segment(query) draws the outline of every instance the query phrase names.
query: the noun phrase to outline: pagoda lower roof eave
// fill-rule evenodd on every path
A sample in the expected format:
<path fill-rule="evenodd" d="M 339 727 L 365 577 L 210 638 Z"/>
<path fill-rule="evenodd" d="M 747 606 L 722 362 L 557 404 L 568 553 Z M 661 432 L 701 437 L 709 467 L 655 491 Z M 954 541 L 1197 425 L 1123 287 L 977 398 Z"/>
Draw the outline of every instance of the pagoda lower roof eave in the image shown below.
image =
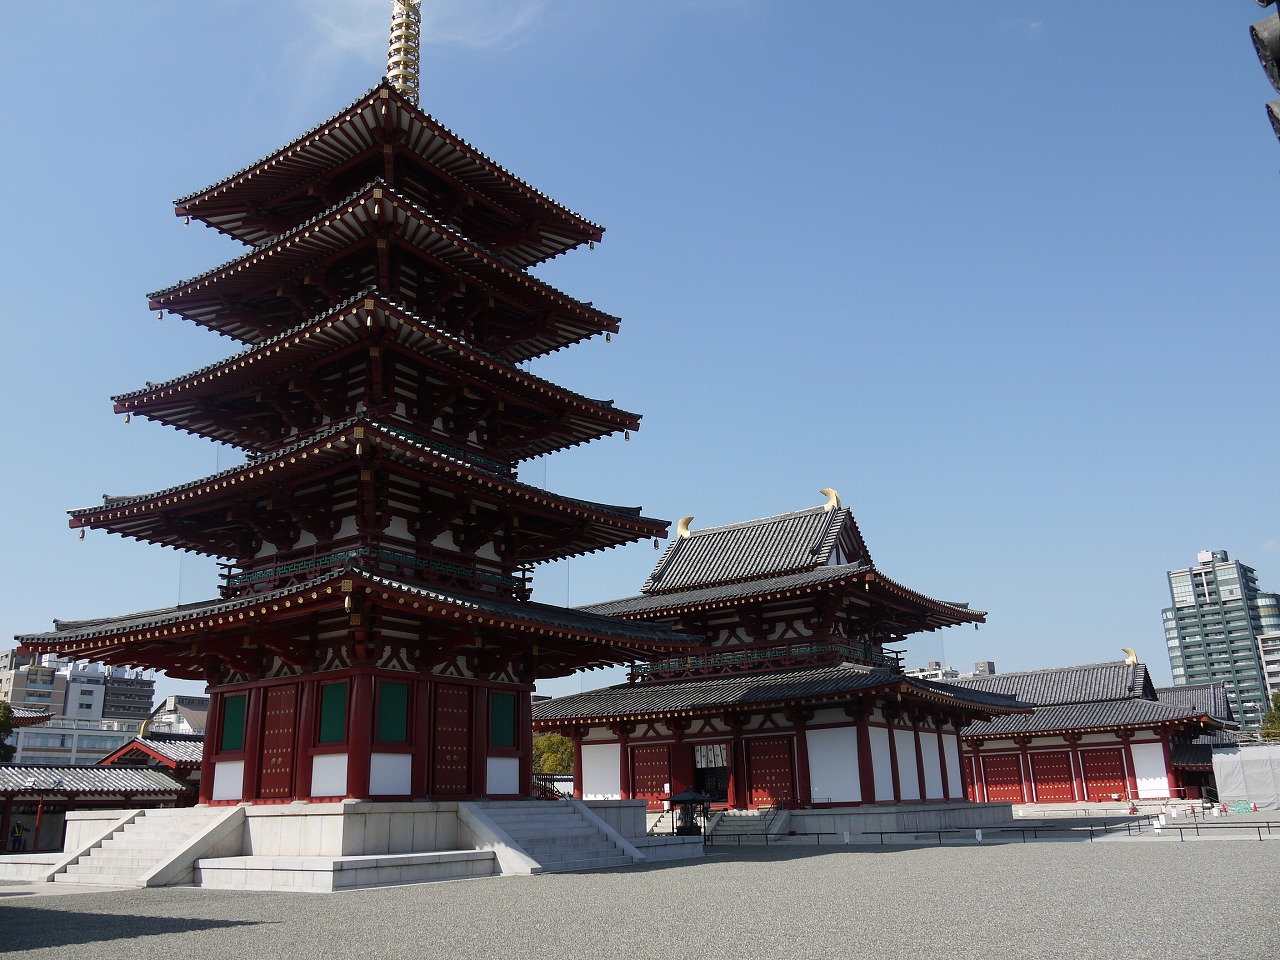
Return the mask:
<path fill-rule="evenodd" d="M 403 248 L 496 298 L 528 313 L 552 317 L 555 327 L 526 343 L 514 342 L 494 352 L 511 362 L 530 359 L 604 332 L 617 332 L 620 320 L 570 296 L 495 257 L 377 179 L 315 217 L 236 258 L 199 275 L 148 295 L 151 310 L 172 312 L 236 338 L 253 342 L 279 331 L 261 332 L 236 319 L 228 304 L 279 288 L 284 280 L 297 271 L 314 272 L 316 264 L 362 243 L 398 238 Z"/>
<path fill-rule="evenodd" d="M 246 223 L 246 211 L 367 151 L 380 151 L 389 131 L 404 148 L 451 179 L 525 221 L 542 220 L 555 224 L 555 237 L 544 235 L 505 253 L 521 265 L 531 265 L 603 236 L 602 228 L 525 183 L 418 108 L 385 79 L 335 115 L 279 149 L 217 183 L 174 201 L 177 216 L 190 216 L 244 242 L 257 245 L 270 237 L 265 230 Z"/>
<path fill-rule="evenodd" d="M 560 427 L 546 438 L 516 452 L 519 460 L 548 453 L 618 431 L 639 429 L 640 416 L 613 406 L 612 402 L 588 398 L 530 373 L 475 346 L 428 321 L 370 287 L 323 314 L 224 359 L 177 378 L 113 397 L 115 412 L 141 415 L 207 437 L 264 453 L 277 443 L 255 443 L 221 422 L 205 407 L 209 397 L 251 393 L 283 376 L 296 376 L 298 370 L 329 361 L 334 354 L 366 341 L 377 346 L 400 347 L 426 360 L 446 362 L 478 383 L 491 382 L 494 392 L 561 409 Z"/>
<path fill-rule="evenodd" d="M 378 454 L 402 473 L 415 473 L 466 492 L 472 501 L 487 500 L 527 516 L 582 528 L 575 546 L 554 550 L 545 556 L 518 556 L 518 562 L 540 562 L 648 538 L 665 537 L 667 522 L 642 516 L 639 508 L 624 507 L 560 496 L 468 462 L 462 451 L 445 451 L 430 439 L 359 416 L 328 426 L 291 446 L 210 476 L 150 494 L 124 497 L 105 497 L 103 505 L 70 511 L 70 526 L 106 529 L 119 534 L 217 556 L 233 556 L 211 546 L 215 541 L 196 536 L 207 532 L 185 520 L 218 509 L 251 509 L 254 495 L 269 498 L 283 481 L 334 469 L 358 470 L 376 445 Z"/>
<path fill-rule="evenodd" d="M 528 601 L 521 602 L 448 591 L 405 582 L 351 564 L 320 577 L 265 593 L 88 621 L 75 628 L 17 637 L 18 642 L 35 650 L 113 664 L 153 667 L 179 678 L 201 679 L 207 657 L 240 653 L 244 643 L 262 642 L 276 652 L 293 650 L 298 657 L 321 621 L 338 634 L 347 631 L 350 609 L 346 598 L 358 598 L 365 609 L 374 608 L 385 616 L 438 624 L 432 631 L 461 630 L 480 639 L 512 637 L 531 647 L 542 645 L 546 676 L 559 676 L 579 668 L 619 665 L 654 655 L 669 655 L 693 648 L 697 640 L 662 627 L 634 624 Z M 553 656 L 573 660 L 569 669 L 551 663 Z M 215 641 L 224 637 L 234 641 L 224 650 Z M 288 623 L 311 625 L 290 633 Z"/>

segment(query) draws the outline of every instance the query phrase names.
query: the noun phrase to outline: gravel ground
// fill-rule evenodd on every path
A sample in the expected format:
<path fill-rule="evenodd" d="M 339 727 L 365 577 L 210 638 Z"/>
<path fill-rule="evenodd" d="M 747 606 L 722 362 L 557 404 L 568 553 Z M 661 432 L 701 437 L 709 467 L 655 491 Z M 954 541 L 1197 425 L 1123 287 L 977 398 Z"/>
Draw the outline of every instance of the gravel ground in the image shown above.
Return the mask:
<path fill-rule="evenodd" d="M 81 892 L 33 897 L 24 886 L 0 886 L 0 951 L 33 958 L 91 957 L 95 960 L 256 957 L 278 960 L 339 958 L 448 957 L 457 960 L 500 957 L 737 960 L 783 958 L 844 958 L 977 960 L 1079 958 L 1273 958 L 1280 947 L 1280 917 L 1270 896 L 1280 844 L 1225 840 L 1213 842 L 1059 842 L 956 847 L 714 847 L 707 861 L 587 873 L 487 879 L 322 895 L 248 893 L 180 888 Z"/>

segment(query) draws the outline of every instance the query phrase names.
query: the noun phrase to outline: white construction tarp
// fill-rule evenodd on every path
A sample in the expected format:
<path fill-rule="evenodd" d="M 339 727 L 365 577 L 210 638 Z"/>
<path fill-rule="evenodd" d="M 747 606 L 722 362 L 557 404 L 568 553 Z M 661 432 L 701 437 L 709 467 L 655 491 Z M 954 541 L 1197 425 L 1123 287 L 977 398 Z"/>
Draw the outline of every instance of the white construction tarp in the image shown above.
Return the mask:
<path fill-rule="evenodd" d="M 1220 801 L 1229 805 L 1242 801 L 1256 805 L 1259 810 L 1280 810 L 1280 743 L 1256 743 L 1213 749 L 1213 769 Z"/>

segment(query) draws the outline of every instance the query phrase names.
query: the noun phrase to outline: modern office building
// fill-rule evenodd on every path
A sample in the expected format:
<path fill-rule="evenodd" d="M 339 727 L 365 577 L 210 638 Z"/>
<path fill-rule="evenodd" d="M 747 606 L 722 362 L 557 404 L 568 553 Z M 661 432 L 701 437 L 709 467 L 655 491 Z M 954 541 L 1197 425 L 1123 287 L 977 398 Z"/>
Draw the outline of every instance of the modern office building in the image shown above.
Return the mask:
<path fill-rule="evenodd" d="M 1167 572 L 1172 606 L 1163 610 L 1163 621 L 1174 685 L 1222 682 L 1233 712 L 1243 733 L 1256 731 L 1267 706 L 1267 685 L 1260 637 L 1280 631 L 1280 595 L 1259 591 L 1256 570 L 1230 558 L 1225 550 L 1200 551 L 1196 565 Z"/>
<path fill-rule="evenodd" d="M 0 652 L 0 698 L 17 708 L 48 711 L 54 717 L 45 723 L 15 730 L 9 740 L 18 748 L 13 762 L 29 764 L 54 763 L 86 765 L 94 763 L 132 738 L 140 723 L 150 715 L 155 685 L 151 672 L 66 659 L 47 654 L 36 654 L 21 648 Z"/>

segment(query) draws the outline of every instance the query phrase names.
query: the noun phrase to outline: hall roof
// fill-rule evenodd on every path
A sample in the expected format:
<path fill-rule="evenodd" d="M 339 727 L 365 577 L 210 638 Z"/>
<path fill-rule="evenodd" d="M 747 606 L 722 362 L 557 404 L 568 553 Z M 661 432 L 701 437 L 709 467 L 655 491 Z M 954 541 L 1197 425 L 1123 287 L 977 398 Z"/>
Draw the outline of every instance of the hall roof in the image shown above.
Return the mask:
<path fill-rule="evenodd" d="M 10 705 L 12 726 L 16 729 L 46 722 L 52 719 L 54 714 L 50 711 Z"/>
<path fill-rule="evenodd" d="M 0 796 L 34 796 L 39 794 L 64 796 L 103 795 L 139 796 L 185 794 L 193 791 L 195 787 L 174 778 L 162 770 L 150 767 L 105 767 L 95 766 L 2 764 L 0 768 Z"/>
<path fill-rule="evenodd" d="M 649 576 L 640 595 L 592 604 L 582 609 L 619 617 L 653 619 L 686 611 L 733 607 L 745 601 L 773 600 L 859 585 L 867 595 L 885 605 L 911 612 L 915 623 L 910 632 L 985 621 L 985 614 L 963 603 L 935 600 L 886 577 L 877 570 L 850 510 L 839 506 L 835 492 L 824 490 L 830 501 L 825 505 L 750 521 L 697 530 L 686 530 L 684 524 Z"/>
<path fill-rule="evenodd" d="M 971 689 L 1010 696 L 1042 706 L 1132 699 L 1138 697 L 1155 701 L 1155 691 L 1144 664 L 1117 661 L 1104 663 L 982 676 L 952 680 L 951 683 Z"/>
<path fill-rule="evenodd" d="M 1208 706 L 1212 696 L 1197 695 L 1198 702 L 1163 702 L 1158 699 L 1145 664 L 1121 661 L 960 679 L 949 682 L 970 689 L 1009 695 L 1037 705 L 1033 715 L 1007 716 L 973 724 L 962 733 L 966 739 L 1058 734 L 1082 731 L 1105 731 L 1170 725 L 1196 731 L 1217 730 L 1230 721 L 1216 715 Z"/>
<path fill-rule="evenodd" d="M 1159 701 L 1166 704 L 1191 707 L 1201 710 L 1218 719 L 1235 722 L 1224 684 L 1218 682 L 1157 688 L 1155 692 Z"/>
<path fill-rule="evenodd" d="M 775 516 L 688 532 L 672 541 L 641 589 L 644 594 L 668 593 L 812 570 L 831 563 L 833 550 L 844 531 L 851 533 L 860 547 L 849 560 L 871 562 L 851 512 L 847 508 L 819 506 Z"/>
<path fill-rule="evenodd" d="M 645 718 L 680 712 L 709 712 L 735 708 L 756 710 L 796 703 L 819 703 L 882 690 L 899 692 L 913 698 L 987 714 L 1029 710 L 1031 706 L 997 694 L 959 689 L 952 685 L 907 677 L 901 674 L 842 665 L 835 665 L 760 673 L 711 677 L 669 682 L 627 683 L 535 703 L 532 710 L 534 723 L 575 720 Z"/>
<path fill-rule="evenodd" d="M 170 768 L 198 766 L 202 763 L 204 736 L 195 734 L 160 734 L 156 733 L 134 738 L 98 761 L 99 765 L 113 765 L 120 759 L 127 758 L 133 763 L 138 755 L 150 757 Z"/>

